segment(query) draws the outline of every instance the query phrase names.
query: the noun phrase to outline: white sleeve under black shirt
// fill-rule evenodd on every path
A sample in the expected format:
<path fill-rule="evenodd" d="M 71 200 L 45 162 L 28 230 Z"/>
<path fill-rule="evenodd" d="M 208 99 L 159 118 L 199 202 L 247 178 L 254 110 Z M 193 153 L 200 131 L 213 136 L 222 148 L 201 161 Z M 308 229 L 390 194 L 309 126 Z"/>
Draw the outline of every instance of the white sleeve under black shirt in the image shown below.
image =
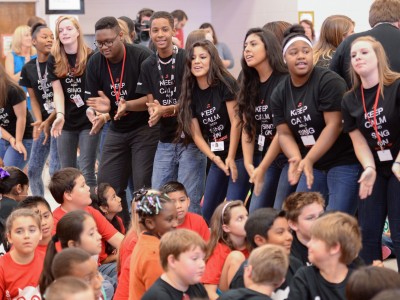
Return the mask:
<path fill-rule="evenodd" d="M 79 107 L 75 104 L 74 97 L 78 94 L 82 100 L 84 100 L 85 88 L 85 73 L 87 72 L 87 68 L 81 76 L 75 76 L 70 73 L 65 77 L 61 78 L 54 74 L 55 64 L 54 56 L 50 55 L 47 62 L 48 74 L 48 81 L 51 82 L 58 80 L 60 80 L 64 95 L 65 101 L 64 100 L 65 106 L 65 121 L 63 129 L 69 131 L 79 131 L 92 128 L 92 125 L 86 115 L 86 111 L 87 107 L 85 103 Z M 75 54 L 67 54 L 68 61 L 71 66 L 75 66 L 77 55 Z M 91 54 L 89 54 L 88 59 L 89 59 Z"/>
<path fill-rule="evenodd" d="M 219 82 L 217 85 L 208 87 L 209 88 L 203 90 L 199 88 L 197 83 L 193 91 L 191 109 L 193 118 L 197 118 L 201 130 L 203 134 L 209 142 L 224 142 L 224 151 L 215 151 L 214 153 L 224 159 L 227 157 L 229 149 L 231 124 L 226 103 L 228 101 L 236 100 L 235 94 L 231 92 L 223 82 Z M 236 158 L 241 157 L 242 153 L 240 142 L 236 153 Z M 238 90 L 238 86 L 235 80 L 235 89 Z"/>
<path fill-rule="evenodd" d="M 179 49 L 176 55 L 174 70 L 172 70 L 172 62 L 165 64 L 160 63 L 164 79 L 162 79 L 159 73 L 157 61 L 158 57 L 154 53 L 144 61 L 142 65 L 137 87 L 136 92 L 144 95 L 151 94 L 155 100 L 158 100 L 161 105 L 166 106 L 177 104 L 180 95 L 183 73 L 184 73 L 185 59 L 186 57 L 185 50 Z M 168 115 L 170 116 L 163 116 L 160 120 L 160 141 L 164 143 L 172 143 L 176 137 L 177 133 L 178 124 L 176 116 Z M 162 59 L 165 61 L 172 61 L 172 56 Z"/>
<path fill-rule="evenodd" d="M 274 117 L 274 124 L 277 126 L 284 123 L 288 125 L 299 147 L 302 157 L 305 157 L 312 146 L 305 146 L 301 137 L 312 136 L 316 142 L 326 125 L 324 118 L 324 112 L 340 112 L 342 99 L 346 89 L 346 84 L 342 78 L 332 71 L 315 66 L 307 82 L 302 87 L 296 87 L 292 85 L 290 77 L 285 78 L 277 87 L 272 94 L 272 109 Z M 354 164 L 358 163 L 348 134 L 342 132 L 329 150 L 314 164 L 314 168 L 321 170 L 328 170 L 333 167 L 343 165 Z"/>
<path fill-rule="evenodd" d="M 98 91 L 103 91 L 110 100 L 111 107 L 110 111 L 111 121 L 110 129 L 116 132 L 125 133 L 137 128 L 148 124 L 149 115 L 147 111 L 135 112 L 131 111 L 126 113 L 120 120 L 115 121 L 114 118 L 118 108 L 118 104 L 116 100 L 114 88 L 111 81 L 106 59 L 100 52 L 96 52 L 90 59 L 87 66 L 86 81 L 85 100 L 91 97 L 98 97 Z M 138 45 L 125 44 L 126 52 L 126 58 L 124 74 L 122 79 L 122 83 L 119 82 L 122 70 L 122 61 L 115 64 L 109 62 L 111 72 L 117 91 L 121 83 L 121 99 L 133 100 L 141 97 L 145 95 L 136 93 L 136 89 L 142 63 L 153 53 L 148 49 Z"/>
<path fill-rule="evenodd" d="M 377 127 L 382 143 L 384 149 L 390 150 L 393 160 L 385 161 L 380 161 L 377 151 L 381 150 L 378 144 L 375 131 L 368 118 L 373 122 L 374 116 L 374 104 L 378 85 L 368 89 L 364 89 L 364 95 L 368 116 L 366 116 L 364 110 L 362 102 L 361 92 L 360 88 L 354 91 L 348 92 L 343 99 L 342 108 L 344 123 L 344 132 L 350 132 L 358 128 L 365 138 L 374 157 L 376 168 L 386 176 L 392 176 L 392 165 L 400 150 L 400 81 L 399 79 L 389 86 L 384 86 L 384 99 L 380 95 L 376 111 Z"/>

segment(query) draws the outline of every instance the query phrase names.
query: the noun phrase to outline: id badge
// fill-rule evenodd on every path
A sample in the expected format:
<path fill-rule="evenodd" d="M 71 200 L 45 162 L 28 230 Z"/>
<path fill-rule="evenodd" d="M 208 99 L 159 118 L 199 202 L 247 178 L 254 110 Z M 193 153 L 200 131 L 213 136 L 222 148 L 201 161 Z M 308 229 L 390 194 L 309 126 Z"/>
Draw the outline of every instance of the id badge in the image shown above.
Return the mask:
<path fill-rule="evenodd" d="M 211 142 L 211 151 L 213 152 L 220 151 L 224 151 L 224 142 L 222 141 L 218 142 Z"/>
<path fill-rule="evenodd" d="M 315 144 L 316 143 L 314 138 L 313 135 L 309 135 L 305 136 L 301 136 L 302 141 L 305 147 L 306 146 L 311 146 Z"/>
<path fill-rule="evenodd" d="M 54 110 L 54 103 L 52 102 L 45 102 L 43 105 L 45 109 L 47 112 L 47 113 L 51 114 Z"/>
<path fill-rule="evenodd" d="M 261 151 L 262 151 L 265 143 L 265 136 L 261 135 L 259 135 L 258 138 L 258 150 Z"/>
<path fill-rule="evenodd" d="M 80 95 L 78 94 L 73 96 L 73 100 L 78 108 L 84 105 L 84 103 Z"/>
<path fill-rule="evenodd" d="M 379 150 L 381 151 L 377 151 L 379 159 L 381 162 L 388 161 L 394 160 L 393 159 L 392 155 L 390 151 L 391 150 Z"/>

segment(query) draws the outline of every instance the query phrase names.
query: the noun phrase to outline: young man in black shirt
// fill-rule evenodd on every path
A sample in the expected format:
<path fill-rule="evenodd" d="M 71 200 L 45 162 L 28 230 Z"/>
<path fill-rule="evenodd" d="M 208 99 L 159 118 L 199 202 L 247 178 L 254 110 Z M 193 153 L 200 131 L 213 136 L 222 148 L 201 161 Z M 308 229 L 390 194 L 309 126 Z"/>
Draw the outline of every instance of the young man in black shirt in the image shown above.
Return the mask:
<path fill-rule="evenodd" d="M 125 193 L 129 177 L 132 176 L 134 187 L 138 188 L 145 186 L 150 187 L 154 156 L 159 135 L 158 127 L 149 127 L 147 123 L 149 116 L 146 105 L 147 97 L 136 93 L 136 88 L 142 62 L 151 55 L 151 51 L 141 46 L 124 44 L 122 40 L 122 32 L 115 17 L 105 17 L 96 22 L 95 29 L 95 43 L 99 50 L 89 61 L 87 67 L 86 99 L 88 105 L 101 112 L 110 114 L 111 124 L 104 143 L 98 174 L 98 183 L 106 182 L 110 183 L 122 199 L 124 222 L 129 223 L 129 215 Z M 122 114 L 117 114 L 121 102 L 131 105 L 133 111 Z M 105 122 L 100 117 L 97 122 Z"/>

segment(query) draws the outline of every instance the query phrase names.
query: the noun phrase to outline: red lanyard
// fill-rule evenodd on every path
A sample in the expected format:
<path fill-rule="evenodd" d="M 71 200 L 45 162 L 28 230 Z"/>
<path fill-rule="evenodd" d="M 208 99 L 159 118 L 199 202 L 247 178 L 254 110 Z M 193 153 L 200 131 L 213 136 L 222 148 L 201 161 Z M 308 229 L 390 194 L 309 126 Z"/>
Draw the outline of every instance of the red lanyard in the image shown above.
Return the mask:
<path fill-rule="evenodd" d="M 373 109 L 373 122 L 372 122 L 366 109 L 366 105 L 364 95 L 363 87 L 361 85 L 361 93 L 364 111 L 367 118 L 369 122 L 372 126 L 375 132 L 378 142 L 378 147 L 379 145 L 382 151 L 383 149 L 381 141 L 381 138 L 378 131 L 377 124 L 377 120 L 376 116 L 377 108 L 380 92 L 380 87 L 378 84 L 378 88 L 376 94 L 375 101 Z"/>
<path fill-rule="evenodd" d="M 108 68 L 109 74 L 114 91 L 117 104 L 119 101 L 121 91 L 123 76 L 124 76 L 124 72 L 126 57 L 126 49 L 124 45 L 124 53 L 122 65 L 122 69 L 119 82 L 118 92 L 117 92 L 115 83 L 114 82 L 112 74 L 108 60 L 106 59 L 107 64 Z"/>

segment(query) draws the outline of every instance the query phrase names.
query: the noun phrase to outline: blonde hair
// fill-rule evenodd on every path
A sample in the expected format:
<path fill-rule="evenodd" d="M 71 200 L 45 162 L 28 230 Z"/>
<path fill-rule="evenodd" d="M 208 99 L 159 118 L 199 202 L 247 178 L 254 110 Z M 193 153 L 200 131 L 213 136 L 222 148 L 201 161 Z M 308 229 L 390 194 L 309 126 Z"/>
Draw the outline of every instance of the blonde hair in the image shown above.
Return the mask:
<path fill-rule="evenodd" d="M 254 283 L 265 284 L 270 284 L 274 286 L 279 286 L 282 282 L 286 275 L 289 265 L 289 261 L 288 256 L 285 252 L 284 248 L 280 246 L 276 245 L 269 244 L 265 244 L 253 250 L 250 255 L 248 261 L 248 265 L 252 265 L 251 279 Z"/>
<path fill-rule="evenodd" d="M 302 212 L 303 208 L 308 205 L 315 203 L 320 204 L 323 208 L 325 205 L 325 201 L 322 195 L 318 192 L 296 192 L 289 195 L 284 201 L 283 205 L 283 209 L 286 213 L 287 219 L 294 222 L 297 222 L 299 216 Z"/>
<path fill-rule="evenodd" d="M 332 54 L 343 40 L 344 40 L 345 36 L 349 34 L 353 26 L 354 28 L 354 22 L 348 17 L 344 15 L 333 15 L 326 18 L 323 23 L 321 27 L 321 31 L 319 39 L 315 46 L 313 48 L 313 60 L 314 66 L 321 57 L 327 59 L 332 59 Z"/>
<path fill-rule="evenodd" d="M 117 19 L 119 26 L 121 29 L 121 30 L 123 33 L 122 41 L 125 43 L 132 44 L 132 40 L 129 34 L 129 29 L 126 22 L 124 20 L 118 19 Z"/>
<path fill-rule="evenodd" d="M 21 54 L 22 50 L 22 41 L 23 37 L 27 34 L 31 35 L 31 29 L 29 26 L 25 25 L 21 25 L 16 28 L 13 34 L 12 41 L 12 50 L 17 54 Z M 30 55 L 32 55 L 36 54 L 36 50 L 34 46 L 32 45 L 31 44 Z"/>
<path fill-rule="evenodd" d="M 390 69 L 388 60 L 384 49 L 381 43 L 374 38 L 370 36 L 364 36 L 358 38 L 351 43 L 351 48 L 358 42 L 366 42 L 370 43 L 374 51 L 377 58 L 378 78 L 378 82 L 381 92 L 382 97 L 384 97 L 384 86 L 390 85 L 395 81 L 400 78 L 400 73 L 395 72 Z M 353 86 L 352 91 L 356 90 L 360 87 L 361 83 L 361 79 L 359 75 L 355 71 L 351 63 L 350 70 L 350 74 Z"/>
<path fill-rule="evenodd" d="M 59 27 L 60 23 L 66 20 L 71 21 L 74 26 L 79 33 L 78 40 L 78 46 L 76 62 L 76 67 L 74 72 L 74 76 L 80 76 L 84 73 L 88 59 L 88 55 L 93 51 L 86 44 L 84 40 L 83 33 L 79 24 L 76 18 L 69 16 L 62 16 L 58 18 L 56 23 L 55 38 L 55 42 L 52 49 L 51 53 L 54 57 L 55 62 L 54 67 L 54 72 L 56 76 L 62 78 L 67 76 L 69 71 L 69 65 L 67 55 L 62 44 L 60 40 L 59 33 Z"/>
<path fill-rule="evenodd" d="M 325 242 L 329 248 L 333 247 L 339 244 L 341 249 L 341 253 L 339 261 L 347 265 L 351 263 L 358 255 L 362 247 L 361 240 L 361 231 L 357 221 L 354 217 L 342 212 L 332 212 L 322 216 L 315 221 L 311 228 L 311 237 Z"/>
<path fill-rule="evenodd" d="M 198 247 L 200 248 L 202 252 L 206 253 L 206 244 L 202 237 L 196 232 L 191 230 L 185 229 L 177 229 L 172 231 L 165 233 L 162 237 L 160 241 L 160 261 L 163 269 L 166 271 L 168 270 L 168 259 L 169 255 L 173 255 L 174 259 L 179 259 L 180 254 L 188 251 L 193 250 Z"/>

